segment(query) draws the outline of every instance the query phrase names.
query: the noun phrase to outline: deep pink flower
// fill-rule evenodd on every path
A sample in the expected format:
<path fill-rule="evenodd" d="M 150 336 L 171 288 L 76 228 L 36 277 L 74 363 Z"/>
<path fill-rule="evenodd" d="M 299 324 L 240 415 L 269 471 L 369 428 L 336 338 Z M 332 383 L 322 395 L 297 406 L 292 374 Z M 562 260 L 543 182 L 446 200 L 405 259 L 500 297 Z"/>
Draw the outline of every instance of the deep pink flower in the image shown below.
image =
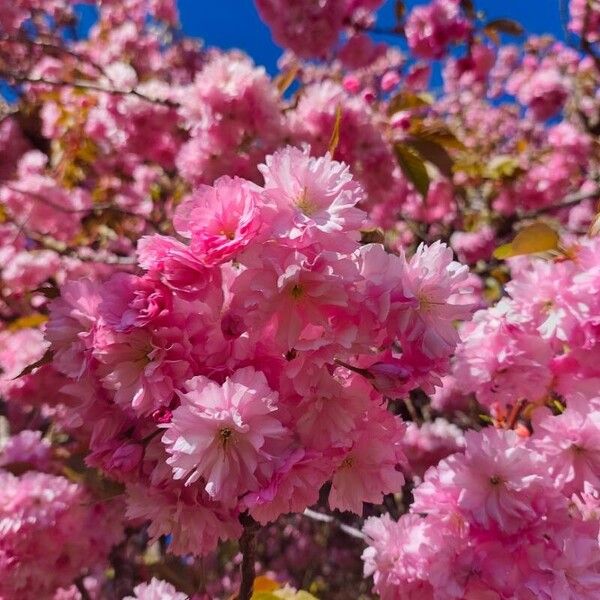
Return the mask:
<path fill-rule="evenodd" d="M 231 259 L 248 245 L 256 235 L 261 225 L 261 218 L 259 210 L 261 202 L 260 189 L 249 182 L 239 178 L 221 177 L 211 186 L 199 186 L 177 209 L 174 219 L 174 225 L 179 234 L 191 239 L 191 250 L 200 261 L 209 266 L 222 263 Z"/>

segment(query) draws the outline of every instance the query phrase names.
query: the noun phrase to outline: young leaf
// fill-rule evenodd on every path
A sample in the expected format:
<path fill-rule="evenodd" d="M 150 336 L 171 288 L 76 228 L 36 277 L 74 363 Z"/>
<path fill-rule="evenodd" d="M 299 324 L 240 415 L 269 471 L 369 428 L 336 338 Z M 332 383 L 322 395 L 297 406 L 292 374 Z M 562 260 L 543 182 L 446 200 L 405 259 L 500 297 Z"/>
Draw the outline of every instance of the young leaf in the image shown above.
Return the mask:
<path fill-rule="evenodd" d="M 278 75 L 275 81 L 276 86 L 280 94 L 283 95 L 293 82 L 299 70 L 299 64 L 292 64 L 289 68 Z"/>
<path fill-rule="evenodd" d="M 25 367 L 17 376 L 13 378 L 15 380 L 26 375 L 30 374 L 35 369 L 44 365 L 52 362 L 53 358 L 53 353 L 49 348 L 45 353 L 42 358 L 35 362 Z"/>
<path fill-rule="evenodd" d="M 340 135 L 340 129 L 342 114 L 342 107 L 339 103 L 336 108 L 335 116 L 335 120 L 333 129 L 329 143 L 328 149 L 329 153 L 333 156 L 337 147 L 339 143 Z"/>
<path fill-rule="evenodd" d="M 450 178 L 452 175 L 453 160 L 443 146 L 431 140 L 419 138 L 411 138 L 405 142 L 417 151 L 420 156 L 437 167 L 444 176 Z"/>
<path fill-rule="evenodd" d="M 416 94 L 412 92 L 402 91 L 392 97 L 388 103 L 387 114 L 390 116 L 400 111 L 418 108 L 426 107 L 431 105 L 431 101 L 427 94 Z"/>
<path fill-rule="evenodd" d="M 497 248 L 493 254 L 495 258 L 500 259 L 510 258 L 516 256 L 559 250 L 559 236 L 557 232 L 544 223 L 538 222 L 526 227 L 519 231 L 512 242 L 503 245 Z"/>
<path fill-rule="evenodd" d="M 496 19 L 489 22 L 485 25 L 483 29 L 485 33 L 493 32 L 506 34 L 514 36 L 519 36 L 523 34 L 524 30 L 521 24 L 514 20 L 502 18 L 503 19 Z"/>
<path fill-rule="evenodd" d="M 404 17 L 406 11 L 406 7 L 404 1 L 402 0 L 396 0 L 395 5 L 395 15 L 397 22 L 401 22 Z"/>
<path fill-rule="evenodd" d="M 427 195 L 430 183 L 430 178 L 425 163 L 419 154 L 413 149 L 407 146 L 400 144 L 394 144 L 394 150 L 397 161 L 404 175 L 414 186 L 423 197 Z"/>

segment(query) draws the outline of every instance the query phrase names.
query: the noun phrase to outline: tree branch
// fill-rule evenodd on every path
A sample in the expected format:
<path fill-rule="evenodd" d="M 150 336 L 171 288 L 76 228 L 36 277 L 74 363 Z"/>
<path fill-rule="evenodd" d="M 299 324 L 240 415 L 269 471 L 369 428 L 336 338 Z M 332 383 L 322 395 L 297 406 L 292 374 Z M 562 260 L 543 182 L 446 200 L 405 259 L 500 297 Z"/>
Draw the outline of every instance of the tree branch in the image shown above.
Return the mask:
<path fill-rule="evenodd" d="M 242 553 L 241 578 L 240 590 L 238 596 L 238 600 L 250 600 L 253 594 L 253 590 L 255 575 L 256 537 L 260 525 L 247 513 L 240 514 L 240 521 L 244 528 L 239 544 Z"/>
<path fill-rule="evenodd" d="M 522 215 L 522 218 L 533 218 L 539 215 L 564 208 L 568 208 L 577 204 L 585 200 L 598 198 L 600 195 L 600 189 L 596 189 L 588 192 L 579 192 L 566 196 L 564 200 L 561 203 L 547 206 L 541 208 Z"/>
<path fill-rule="evenodd" d="M 75 89 L 85 90 L 125 97 L 132 96 L 150 103 L 172 108 L 180 106 L 176 103 L 167 99 L 152 98 L 135 89 L 127 90 L 122 90 L 113 88 L 109 88 L 93 82 L 83 81 L 76 81 L 72 82 L 64 81 L 52 80 L 40 77 L 33 77 L 17 73 L 6 72 L 0 71 L 0 76 L 10 82 L 38 84 L 56 87 L 71 87 Z"/>

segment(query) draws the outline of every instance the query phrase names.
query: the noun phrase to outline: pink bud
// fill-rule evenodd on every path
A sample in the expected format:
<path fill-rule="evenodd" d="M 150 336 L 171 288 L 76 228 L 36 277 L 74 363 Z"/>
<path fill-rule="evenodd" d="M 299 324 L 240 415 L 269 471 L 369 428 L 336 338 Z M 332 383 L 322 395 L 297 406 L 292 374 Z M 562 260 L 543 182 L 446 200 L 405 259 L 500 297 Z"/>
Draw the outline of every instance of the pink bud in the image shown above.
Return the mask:
<path fill-rule="evenodd" d="M 396 71 L 390 70 L 385 73 L 382 78 L 380 83 L 381 91 L 388 92 L 395 88 L 400 82 L 400 76 Z"/>
<path fill-rule="evenodd" d="M 354 94 L 359 92 L 361 88 L 361 83 L 358 77 L 354 75 L 346 75 L 342 82 L 344 89 L 350 93 Z"/>

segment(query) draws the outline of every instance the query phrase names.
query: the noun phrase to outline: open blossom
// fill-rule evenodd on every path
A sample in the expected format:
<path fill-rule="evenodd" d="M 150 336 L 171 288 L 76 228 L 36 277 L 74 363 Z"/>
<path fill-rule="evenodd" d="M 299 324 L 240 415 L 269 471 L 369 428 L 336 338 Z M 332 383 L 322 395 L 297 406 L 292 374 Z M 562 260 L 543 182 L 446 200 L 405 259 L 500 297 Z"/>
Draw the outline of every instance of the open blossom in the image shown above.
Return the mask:
<path fill-rule="evenodd" d="M 243 499 L 243 505 L 248 507 L 251 515 L 262 524 L 274 521 L 281 515 L 289 513 L 297 513 L 301 512 L 318 501 L 320 489 L 330 476 L 331 466 L 331 460 L 317 452 L 304 450 L 297 448 L 288 455 L 283 464 L 279 466 L 269 482 L 256 491 L 247 493 Z"/>
<path fill-rule="evenodd" d="M 192 298 L 197 297 L 203 293 L 209 288 L 218 284 L 220 274 L 217 270 L 208 268 L 194 255 L 189 247 L 173 238 L 159 235 L 150 235 L 139 240 L 137 250 L 140 267 L 147 269 L 151 275 L 156 275 L 165 285 L 187 297 Z"/>
<path fill-rule="evenodd" d="M 118 518 L 118 507 L 113 503 L 93 503 L 84 488 L 62 477 L 30 471 L 18 477 L 0 469 L 0 593 L 2 597 L 34 600 L 50 597 L 56 588 L 68 584 L 90 567 L 103 565 L 112 546 L 119 541 L 122 534 Z M 104 524 L 102 528 L 96 527 L 100 519 Z"/>
<path fill-rule="evenodd" d="M 168 315 L 172 307 L 172 299 L 170 290 L 152 277 L 138 277 L 123 273 L 117 273 L 110 280 L 106 282 L 102 291 L 102 300 L 98 309 L 106 324 L 117 331 L 127 331 L 135 327 L 143 327 L 163 316 Z"/>
<path fill-rule="evenodd" d="M 347 326 L 344 319 L 353 311 L 352 296 L 352 284 L 357 278 L 355 266 L 349 258 L 341 254 L 324 252 L 315 255 L 281 247 L 276 247 L 267 252 L 261 252 L 262 261 L 251 265 L 237 277 L 232 287 L 235 296 L 233 306 L 246 322 L 261 332 L 261 327 L 276 326 L 275 339 L 284 352 L 305 345 L 309 347 L 330 341 L 327 329 L 337 315 L 342 316 L 341 327 Z M 343 337 L 339 335 L 338 340 L 343 342 Z"/>
<path fill-rule="evenodd" d="M 209 266 L 230 260 L 247 246 L 256 235 L 261 225 L 260 208 L 261 199 L 258 187 L 239 178 L 222 177 L 215 182 L 213 186 L 201 186 L 178 207 L 174 220 L 175 227 L 180 235 L 191 238 L 191 251 L 200 261 Z"/>
<path fill-rule="evenodd" d="M 520 441 L 514 431 L 502 432 L 491 427 L 479 432 L 470 431 L 465 434 L 465 451 L 451 456 L 440 463 L 437 468 L 437 479 L 433 473 L 426 475 L 426 481 L 436 489 L 455 498 L 456 510 L 470 521 L 486 528 L 499 527 L 502 532 L 514 533 L 539 517 L 546 508 L 548 486 L 539 454 L 533 452 Z M 436 507 L 435 496 L 426 491 L 422 497 L 419 493 L 412 508 L 416 512 L 443 514 L 446 507 L 440 502 Z"/>
<path fill-rule="evenodd" d="M 133 590 L 134 596 L 127 596 L 122 600 L 185 600 L 189 597 L 188 595 L 177 591 L 175 587 L 169 583 L 155 578 L 153 578 L 150 582 L 137 585 Z"/>
<path fill-rule="evenodd" d="M 347 2 L 343 0 L 327 0 L 323 2 L 307 2 L 303 1 L 290 5 L 279 0 L 257 0 L 257 7 L 261 16 L 271 28 L 275 41 L 285 47 L 289 47 L 301 56 L 307 58 L 324 56 L 336 42 L 343 26 L 343 20 L 346 15 L 346 8 Z"/>
<path fill-rule="evenodd" d="M 51 447 L 50 443 L 46 438 L 42 438 L 41 431 L 24 430 L 10 437 L 4 443 L 0 443 L 0 467 L 4 467 L 17 464 L 26 465 L 30 465 L 37 470 L 43 471 L 49 467 L 51 456 Z"/>
<path fill-rule="evenodd" d="M 249 367 L 237 371 L 221 385 L 204 377 L 195 377 L 187 382 L 187 391 L 180 394 L 181 406 L 174 411 L 172 420 L 163 436 L 163 441 L 170 456 L 167 462 L 172 466 L 175 479 L 185 479 L 188 486 L 201 479 L 201 484 L 212 498 L 228 500 L 258 487 L 259 479 L 270 476 L 274 467 L 274 457 L 272 453 L 278 444 L 285 444 L 288 433 L 273 414 L 277 409 L 277 393 L 270 389 L 264 375 Z"/>
<path fill-rule="evenodd" d="M 581 402 L 577 403 L 573 402 L 562 414 L 555 416 L 548 414 L 536 416 L 532 441 L 535 448 L 547 457 L 549 469 L 557 485 L 568 495 L 583 489 L 585 484 L 600 488 L 600 411 L 592 409 Z"/>
<path fill-rule="evenodd" d="M 452 260 L 452 250 L 438 241 L 428 247 L 421 244 L 414 255 L 404 263 L 403 292 L 409 302 L 407 308 L 399 314 L 398 321 L 401 335 L 410 341 L 421 340 L 423 353 L 431 358 L 442 356 L 452 351 L 460 338 L 453 322 L 468 319 L 472 310 L 472 305 L 456 303 L 452 297 L 470 292 L 467 286 L 468 268 Z"/>
<path fill-rule="evenodd" d="M 420 58 L 431 58 L 438 59 L 443 57 L 451 43 L 461 42 L 465 40 L 470 30 L 469 21 L 462 16 L 460 10 L 460 2 L 456 0 L 434 0 L 430 4 L 416 7 L 412 10 L 407 21 L 405 30 L 409 46 L 413 53 Z"/>
<path fill-rule="evenodd" d="M 97 284 L 88 279 L 82 279 L 77 281 L 71 281 L 64 286 L 62 295 L 51 304 L 50 311 L 51 317 L 46 328 L 46 338 L 51 342 L 51 346 L 54 353 L 54 363 L 58 370 L 71 377 L 78 377 L 82 375 L 92 358 L 92 352 L 94 345 L 94 337 L 98 322 L 98 310 L 101 300 L 100 289 Z"/>
<path fill-rule="evenodd" d="M 534 402 L 543 398 L 551 382 L 550 362 L 552 354 L 549 344 L 540 338 L 539 334 L 532 335 L 515 323 L 511 322 L 507 303 L 497 305 L 493 310 L 476 313 L 473 321 L 465 326 L 462 335 L 464 342 L 458 349 L 455 366 L 455 376 L 461 381 L 465 391 L 475 393 L 479 402 L 487 406 L 513 404 L 522 397 Z"/>
<path fill-rule="evenodd" d="M 400 489 L 405 481 L 399 467 L 406 461 L 399 442 L 404 431 L 404 424 L 389 413 L 370 411 L 366 415 L 365 422 L 358 429 L 355 440 L 350 448 L 341 454 L 338 460 L 338 465 L 332 477 L 332 486 L 329 497 L 329 505 L 333 508 L 350 511 L 362 515 L 362 502 L 378 503 L 382 501 L 383 495 Z"/>
<path fill-rule="evenodd" d="M 204 491 L 196 487 L 182 487 L 172 483 L 161 481 L 159 486 L 152 486 L 137 484 L 127 486 L 127 505 L 126 516 L 134 522 L 150 520 L 148 532 L 151 539 L 156 540 L 165 535 L 173 536 L 168 551 L 180 555 L 192 554 L 198 556 L 203 556 L 214 550 L 220 540 L 237 538 L 241 533 L 241 527 L 236 517 L 235 512 L 211 501 Z"/>
<path fill-rule="evenodd" d="M 138 329 L 127 333 L 107 334 L 103 345 L 96 350 L 95 355 L 101 364 L 98 371 L 106 388 L 115 392 L 114 401 L 123 407 L 130 406 L 140 414 L 148 414 L 162 406 L 168 406 L 172 400 L 177 383 L 191 374 L 189 359 L 191 343 L 188 337 L 178 327 L 161 327 L 152 334 L 148 330 Z"/>
<path fill-rule="evenodd" d="M 364 221 L 366 215 L 355 206 L 363 199 L 362 189 L 353 179 L 347 166 L 331 159 L 329 154 L 317 158 L 309 156 L 309 150 L 288 147 L 267 157 L 265 164 L 258 166 L 264 178 L 265 197 L 271 201 L 275 213 L 273 217 L 273 232 L 275 236 L 289 238 L 292 245 L 301 246 L 316 241 L 326 244 L 336 244 L 339 237 L 350 237 L 356 240 L 356 231 Z"/>

